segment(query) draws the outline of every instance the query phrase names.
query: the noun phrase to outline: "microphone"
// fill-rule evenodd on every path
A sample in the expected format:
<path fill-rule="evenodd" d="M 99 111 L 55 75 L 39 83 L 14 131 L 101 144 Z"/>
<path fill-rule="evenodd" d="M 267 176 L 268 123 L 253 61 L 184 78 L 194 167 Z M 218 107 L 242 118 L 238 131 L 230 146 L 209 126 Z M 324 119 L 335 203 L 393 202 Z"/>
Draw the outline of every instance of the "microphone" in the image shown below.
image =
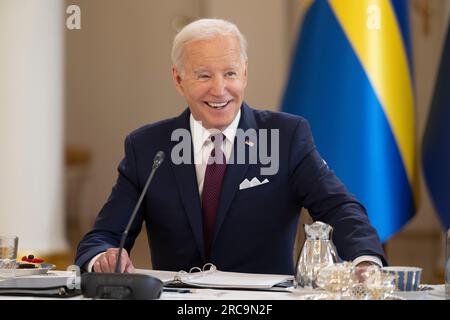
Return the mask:
<path fill-rule="evenodd" d="M 84 296 L 89 298 L 112 299 L 145 300 L 150 299 L 158 299 L 162 293 L 163 285 L 162 281 L 155 277 L 149 275 L 139 274 L 126 274 L 120 272 L 121 266 L 121 257 L 126 239 L 129 231 L 138 211 L 152 179 L 156 171 L 163 162 L 165 155 L 164 151 L 158 151 L 153 160 L 152 169 L 148 177 L 144 187 L 127 225 L 122 235 L 121 239 L 114 273 L 100 273 L 96 272 L 84 273 L 81 277 L 81 289 Z"/>

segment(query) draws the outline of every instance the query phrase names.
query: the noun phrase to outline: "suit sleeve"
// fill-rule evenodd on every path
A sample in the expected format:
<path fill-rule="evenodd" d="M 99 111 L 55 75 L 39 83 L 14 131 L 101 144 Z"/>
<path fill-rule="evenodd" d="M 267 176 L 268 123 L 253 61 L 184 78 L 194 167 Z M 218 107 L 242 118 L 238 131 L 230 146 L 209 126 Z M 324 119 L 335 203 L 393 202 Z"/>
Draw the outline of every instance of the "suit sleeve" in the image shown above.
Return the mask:
<path fill-rule="evenodd" d="M 101 210 L 95 222 L 93 229 L 88 233 L 84 237 L 78 246 L 75 264 L 81 267 L 83 266 L 99 253 L 105 251 L 109 248 L 119 247 L 121 236 L 127 225 L 142 189 L 138 179 L 135 155 L 132 142 L 132 138 L 128 136 L 125 141 L 125 156 L 118 166 L 118 178 L 107 201 Z M 125 244 L 125 249 L 130 252 L 135 240 L 141 229 L 143 220 L 143 205 L 139 211 L 132 225 Z"/>
<path fill-rule="evenodd" d="M 314 221 L 321 221 L 333 226 L 333 241 L 336 246 L 339 255 L 343 260 L 352 261 L 356 258 L 363 255 L 374 255 L 380 257 L 385 265 L 386 259 L 376 230 L 371 226 L 365 209 L 346 188 L 343 184 L 330 169 L 327 164 L 320 156 L 314 144 L 309 124 L 305 119 L 300 119 L 294 134 L 290 148 L 289 168 L 290 172 L 291 185 L 298 200 L 309 212 Z"/>

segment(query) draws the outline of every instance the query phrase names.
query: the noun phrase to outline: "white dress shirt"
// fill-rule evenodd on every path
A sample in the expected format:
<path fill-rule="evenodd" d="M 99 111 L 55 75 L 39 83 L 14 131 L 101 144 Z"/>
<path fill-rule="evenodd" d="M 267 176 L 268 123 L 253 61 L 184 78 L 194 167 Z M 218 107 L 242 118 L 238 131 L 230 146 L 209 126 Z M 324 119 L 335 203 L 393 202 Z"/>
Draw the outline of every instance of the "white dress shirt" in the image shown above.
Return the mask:
<path fill-rule="evenodd" d="M 210 138 L 213 134 L 217 134 L 218 130 L 209 130 L 203 127 L 201 123 L 195 120 L 191 112 L 190 119 L 190 126 L 193 144 L 194 160 L 198 187 L 200 198 L 202 194 L 205 174 L 207 163 L 214 145 Z M 231 154 L 233 147 L 236 133 L 241 116 L 241 112 L 240 110 L 232 122 L 226 129 L 222 131 L 225 137 L 222 147 L 227 163 Z M 382 260 L 376 256 L 369 256 L 365 255 L 356 258 L 353 262 L 355 265 L 364 261 L 372 262 L 382 266 Z M 100 253 L 90 260 L 87 269 L 91 273 L 93 266 L 97 259 L 104 252 Z"/>
<path fill-rule="evenodd" d="M 199 192 L 200 197 L 202 194 L 207 163 L 214 145 L 211 139 L 212 135 L 219 132 L 216 130 L 209 130 L 203 127 L 201 123 L 194 119 L 191 113 L 190 118 L 190 125 L 192 137 L 194 157 L 194 161 Z M 222 131 L 225 137 L 222 147 L 227 163 L 230 157 L 233 148 L 236 132 L 241 115 L 240 109 L 235 118 L 232 122 L 226 129 Z"/>

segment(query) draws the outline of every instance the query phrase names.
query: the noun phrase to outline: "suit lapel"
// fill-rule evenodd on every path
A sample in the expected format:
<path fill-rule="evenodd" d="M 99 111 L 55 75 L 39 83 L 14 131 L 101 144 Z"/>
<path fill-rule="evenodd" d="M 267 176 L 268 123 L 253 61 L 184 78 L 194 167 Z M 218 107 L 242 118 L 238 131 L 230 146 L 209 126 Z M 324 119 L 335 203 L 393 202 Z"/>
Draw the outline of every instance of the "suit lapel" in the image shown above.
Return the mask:
<path fill-rule="evenodd" d="M 233 151 L 230 157 L 231 159 L 235 159 L 234 163 L 227 166 L 221 192 L 219 207 L 216 217 L 212 247 L 212 254 L 214 251 L 214 243 L 234 197 L 239 188 L 240 184 L 244 178 L 249 166 L 249 162 L 247 161 L 243 164 L 236 164 L 237 147 L 236 138 L 235 136 Z M 241 109 L 241 117 L 238 128 L 245 131 L 251 128 L 257 130 L 257 125 L 252 110 L 244 103 Z M 248 145 L 245 146 L 247 155 L 248 153 Z"/>
<path fill-rule="evenodd" d="M 195 240 L 202 258 L 205 261 L 204 242 L 203 235 L 202 218 L 200 198 L 198 191 L 198 187 L 195 170 L 193 154 L 192 138 L 191 141 L 191 164 L 183 164 L 177 165 L 170 161 L 176 180 L 185 211 L 194 234 Z M 174 129 L 184 128 L 190 131 L 189 119 L 190 113 L 188 109 L 176 119 Z M 179 142 L 177 141 L 173 141 L 170 150 Z"/>

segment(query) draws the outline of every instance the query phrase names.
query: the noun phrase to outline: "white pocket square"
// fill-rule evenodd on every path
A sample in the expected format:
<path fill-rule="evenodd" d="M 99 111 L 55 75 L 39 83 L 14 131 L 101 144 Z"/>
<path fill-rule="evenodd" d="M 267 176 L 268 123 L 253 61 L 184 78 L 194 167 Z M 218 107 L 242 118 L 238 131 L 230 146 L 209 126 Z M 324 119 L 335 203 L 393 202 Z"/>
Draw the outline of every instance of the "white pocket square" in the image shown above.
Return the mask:
<path fill-rule="evenodd" d="M 239 190 L 241 190 L 258 186 L 264 184 L 268 183 L 269 181 L 267 178 L 265 179 L 261 182 L 258 178 L 254 177 L 250 182 L 248 179 L 244 179 L 239 186 Z"/>

